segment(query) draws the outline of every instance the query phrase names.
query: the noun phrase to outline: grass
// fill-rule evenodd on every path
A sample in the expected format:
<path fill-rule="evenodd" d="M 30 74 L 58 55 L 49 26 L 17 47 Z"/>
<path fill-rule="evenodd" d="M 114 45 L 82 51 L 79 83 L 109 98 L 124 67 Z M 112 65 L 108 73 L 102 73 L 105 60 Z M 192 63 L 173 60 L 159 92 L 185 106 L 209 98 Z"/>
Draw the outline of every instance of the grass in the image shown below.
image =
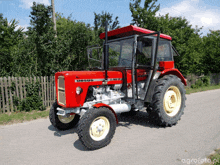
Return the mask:
<path fill-rule="evenodd" d="M 211 154 L 207 157 L 209 158 L 205 160 L 208 160 L 202 165 L 220 165 L 220 149 L 216 149 L 213 154 Z"/>
<path fill-rule="evenodd" d="M 21 123 L 25 121 L 29 121 L 40 118 L 46 118 L 49 114 L 49 109 L 42 111 L 38 111 L 34 110 L 30 112 L 19 112 L 21 111 L 9 113 L 4 114 L 0 114 L 0 125 L 12 124 L 17 123 Z"/>
<path fill-rule="evenodd" d="M 216 152 L 215 153 L 210 155 L 209 157 L 212 161 L 213 163 L 214 161 L 214 165 L 220 165 L 220 149 L 218 149 L 214 151 Z"/>
<path fill-rule="evenodd" d="M 218 89 L 220 89 L 220 83 L 219 85 L 207 86 L 200 87 L 195 89 L 191 88 L 187 87 L 189 88 L 186 88 L 186 94 L 194 93 L 204 91 Z"/>

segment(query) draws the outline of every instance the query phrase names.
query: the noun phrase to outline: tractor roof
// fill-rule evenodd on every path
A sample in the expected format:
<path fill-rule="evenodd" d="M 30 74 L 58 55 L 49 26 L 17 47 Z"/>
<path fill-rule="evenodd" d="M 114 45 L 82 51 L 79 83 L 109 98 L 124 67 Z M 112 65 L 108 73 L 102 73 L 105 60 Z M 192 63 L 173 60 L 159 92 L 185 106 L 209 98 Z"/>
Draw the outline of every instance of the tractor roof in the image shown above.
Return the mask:
<path fill-rule="evenodd" d="M 111 39 L 119 38 L 129 36 L 136 34 L 147 34 L 155 32 L 156 31 L 153 31 L 146 29 L 138 27 L 131 25 L 129 26 L 128 26 L 117 29 L 110 31 L 108 31 L 108 38 Z M 161 33 L 160 35 L 160 39 L 161 38 L 169 40 L 172 40 L 171 36 L 167 35 Z M 105 37 L 105 33 L 101 33 L 100 35 L 100 39 L 104 39 Z"/>

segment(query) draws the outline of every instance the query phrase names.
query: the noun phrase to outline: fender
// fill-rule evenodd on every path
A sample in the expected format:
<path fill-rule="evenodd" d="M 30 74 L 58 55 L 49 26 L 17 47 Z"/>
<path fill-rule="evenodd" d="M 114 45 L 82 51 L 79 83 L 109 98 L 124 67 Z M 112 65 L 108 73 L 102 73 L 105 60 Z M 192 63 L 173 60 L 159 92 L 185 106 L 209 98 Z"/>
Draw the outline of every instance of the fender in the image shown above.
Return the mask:
<path fill-rule="evenodd" d="M 182 83 L 186 86 L 187 86 L 187 84 L 186 80 L 183 76 L 178 69 L 173 69 L 175 68 L 171 69 L 167 69 L 162 71 L 160 75 L 160 77 L 162 77 L 169 74 L 174 75 L 181 79 Z"/>
<path fill-rule="evenodd" d="M 97 108 L 102 107 L 106 107 L 110 109 L 113 113 L 115 116 L 117 124 L 118 124 L 118 120 L 117 116 L 115 112 L 109 105 L 102 103 L 98 103 L 92 106 Z"/>
<path fill-rule="evenodd" d="M 148 94 L 145 99 L 145 102 L 150 103 L 152 100 L 153 95 L 155 86 L 156 86 L 156 81 L 159 76 L 159 79 L 160 78 L 164 76 L 169 74 L 174 75 L 181 79 L 182 83 L 186 86 L 187 85 L 186 80 L 183 76 L 179 71 L 180 70 L 176 69 L 172 68 L 174 69 L 166 69 L 161 72 L 157 72 L 157 73 L 155 74 L 155 78 L 152 79 L 151 85 L 150 85 Z M 157 76 L 156 74 L 157 74 L 159 73 L 159 75 Z"/>

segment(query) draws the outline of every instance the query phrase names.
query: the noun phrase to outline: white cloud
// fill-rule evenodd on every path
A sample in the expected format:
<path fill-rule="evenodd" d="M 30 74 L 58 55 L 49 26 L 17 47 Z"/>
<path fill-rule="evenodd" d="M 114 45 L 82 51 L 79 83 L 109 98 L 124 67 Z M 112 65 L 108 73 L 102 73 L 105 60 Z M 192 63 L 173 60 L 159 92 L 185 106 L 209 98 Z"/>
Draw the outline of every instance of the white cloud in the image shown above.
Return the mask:
<path fill-rule="evenodd" d="M 42 3 L 46 5 L 50 5 L 50 4 L 49 0 L 20 0 L 20 1 L 22 4 L 18 6 L 24 8 L 24 9 L 28 9 L 32 6 L 34 1 L 37 3 Z"/>
<path fill-rule="evenodd" d="M 23 32 L 28 30 L 27 27 L 31 25 L 28 24 L 24 24 L 26 25 L 19 25 L 14 29 L 17 30 L 21 28 L 24 28 Z"/>
<path fill-rule="evenodd" d="M 162 8 L 159 12 L 160 15 L 164 15 L 168 13 L 169 13 L 169 15 L 174 17 L 177 16 L 181 16 L 186 18 L 193 26 L 194 28 L 197 24 L 199 28 L 203 26 L 203 30 L 201 31 L 207 32 L 209 28 L 210 29 L 213 30 L 218 30 L 220 26 L 220 11 L 208 9 L 204 6 L 199 5 L 199 0 L 183 0 L 183 1 L 168 8 Z"/>

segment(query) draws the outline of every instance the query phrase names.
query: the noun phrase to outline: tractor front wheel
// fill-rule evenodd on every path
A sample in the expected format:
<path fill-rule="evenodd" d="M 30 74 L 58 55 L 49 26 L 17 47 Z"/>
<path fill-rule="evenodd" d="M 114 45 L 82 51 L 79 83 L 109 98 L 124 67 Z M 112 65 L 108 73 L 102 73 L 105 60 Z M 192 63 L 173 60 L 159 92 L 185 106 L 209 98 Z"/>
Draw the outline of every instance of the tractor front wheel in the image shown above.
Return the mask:
<path fill-rule="evenodd" d="M 183 113 L 185 106 L 185 98 L 186 100 L 184 85 L 178 77 L 173 75 L 167 75 L 157 80 L 157 84 L 155 88 L 153 97 L 152 102 L 150 106 L 150 113 L 151 117 L 153 117 L 159 125 L 164 126 L 171 126 L 176 124 L 181 117 Z"/>
<path fill-rule="evenodd" d="M 70 115 L 68 117 L 57 115 L 57 107 L 58 107 L 60 106 L 56 103 L 58 102 L 54 102 L 52 106 L 51 107 L 49 115 L 49 118 L 52 125 L 56 128 L 60 130 L 65 130 L 73 128 L 78 122 L 80 117 L 80 116 L 76 114 Z"/>
<path fill-rule="evenodd" d="M 115 132 L 116 126 L 116 120 L 114 114 L 108 108 L 102 107 L 100 108 L 93 108 L 88 110 L 82 117 L 79 122 L 78 129 L 78 135 L 80 140 L 85 147 L 90 150 L 98 149 L 103 147 L 109 144 Z"/>

